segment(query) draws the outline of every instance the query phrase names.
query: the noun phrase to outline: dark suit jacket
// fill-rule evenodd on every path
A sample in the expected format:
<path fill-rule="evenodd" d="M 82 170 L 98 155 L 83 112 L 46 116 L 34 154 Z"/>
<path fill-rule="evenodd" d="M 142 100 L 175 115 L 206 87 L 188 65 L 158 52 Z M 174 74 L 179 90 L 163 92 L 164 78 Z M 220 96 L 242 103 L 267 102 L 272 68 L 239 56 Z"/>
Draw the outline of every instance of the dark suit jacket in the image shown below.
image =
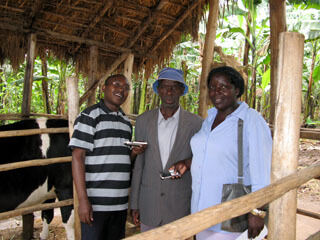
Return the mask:
<path fill-rule="evenodd" d="M 135 137 L 136 141 L 144 141 L 148 142 L 148 147 L 144 153 L 137 156 L 134 167 L 130 197 L 130 209 L 139 209 L 140 213 L 140 221 L 144 224 L 152 227 L 163 225 L 190 214 L 191 188 L 191 175 L 189 170 L 179 179 L 171 180 L 173 179 L 160 180 L 160 173 L 164 172 L 168 173 L 168 169 L 175 163 L 179 161 L 192 158 L 192 154 L 190 144 L 190 140 L 193 135 L 200 130 L 202 122 L 200 117 L 186 111 L 181 108 L 176 138 L 165 169 L 163 170 L 159 149 L 158 138 L 158 119 L 159 109 L 157 109 L 146 112 L 137 118 L 135 130 Z"/>

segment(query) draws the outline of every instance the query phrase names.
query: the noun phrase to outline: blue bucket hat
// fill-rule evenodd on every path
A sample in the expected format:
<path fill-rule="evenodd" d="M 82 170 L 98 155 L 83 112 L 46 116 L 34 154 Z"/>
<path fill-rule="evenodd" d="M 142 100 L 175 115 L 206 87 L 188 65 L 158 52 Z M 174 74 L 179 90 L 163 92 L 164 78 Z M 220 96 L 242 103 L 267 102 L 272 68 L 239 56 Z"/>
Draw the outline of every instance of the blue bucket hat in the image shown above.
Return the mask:
<path fill-rule="evenodd" d="M 188 91 L 188 87 L 185 82 L 183 76 L 183 71 L 179 69 L 172 68 L 166 67 L 160 71 L 158 78 L 153 84 L 153 88 L 154 92 L 158 94 L 158 92 L 157 88 L 159 84 L 159 80 L 170 80 L 179 82 L 183 84 L 184 86 L 184 92 L 182 95 L 182 96 L 186 94 Z"/>

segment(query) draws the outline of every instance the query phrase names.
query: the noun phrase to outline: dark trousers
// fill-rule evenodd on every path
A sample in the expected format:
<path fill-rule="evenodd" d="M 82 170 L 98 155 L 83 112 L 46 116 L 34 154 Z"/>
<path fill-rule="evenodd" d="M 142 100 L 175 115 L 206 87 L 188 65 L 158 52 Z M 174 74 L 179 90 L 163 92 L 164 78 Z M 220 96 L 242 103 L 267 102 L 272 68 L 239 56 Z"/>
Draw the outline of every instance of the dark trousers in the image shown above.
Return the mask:
<path fill-rule="evenodd" d="M 125 237 L 125 229 L 127 213 L 127 209 L 122 211 L 102 212 L 93 212 L 93 217 L 94 221 L 92 226 L 81 222 L 81 240 L 117 240 L 121 239 Z"/>

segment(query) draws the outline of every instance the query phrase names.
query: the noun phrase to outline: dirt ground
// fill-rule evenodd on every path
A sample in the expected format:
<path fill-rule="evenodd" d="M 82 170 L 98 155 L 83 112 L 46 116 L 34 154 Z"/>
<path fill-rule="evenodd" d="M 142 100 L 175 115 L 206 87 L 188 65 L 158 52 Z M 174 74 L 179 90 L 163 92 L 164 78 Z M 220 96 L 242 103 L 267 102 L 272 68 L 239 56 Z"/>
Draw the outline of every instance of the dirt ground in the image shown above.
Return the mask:
<path fill-rule="evenodd" d="M 313 179 L 301 186 L 298 190 L 298 208 L 306 210 L 320 214 L 320 180 Z M 299 164 L 299 169 L 320 163 L 320 141 L 303 140 L 300 145 Z M 0 221 L 0 240 L 18 240 L 22 239 L 22 224 L 21 217 L 17 217 L 6 220 Z M 303 240 L 307 238 L 311 235 L 320 230 L 320 220 L 304 216 L 297 214 L 297 240 Z M 59 210 L 55 210 L 55 217 L 50 225 L 49 240 L 65 240 L 66 238 L 65 231 L 61 223 L 61 218 L 59 215 Z M 42 225 L 39 212 L 35 213 L 34 234 L 34 239 L 39 239 L 39 234 L 40 234 Z M 138 232 L 134 225 L 128 222 L 126 229 L 126 235 L 129 236 Z"/>

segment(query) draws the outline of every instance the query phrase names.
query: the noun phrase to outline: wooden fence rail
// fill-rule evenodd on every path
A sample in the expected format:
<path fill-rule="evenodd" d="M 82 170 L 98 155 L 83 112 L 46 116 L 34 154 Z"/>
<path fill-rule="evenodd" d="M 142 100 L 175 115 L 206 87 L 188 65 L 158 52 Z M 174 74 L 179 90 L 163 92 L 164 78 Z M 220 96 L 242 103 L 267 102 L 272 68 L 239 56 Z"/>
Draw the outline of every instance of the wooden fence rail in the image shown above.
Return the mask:
<path fill-rule="evenodd" d="M 249 212 L 255 208 L 261 207 L 280 197 L 287 192 L 320 175 L 320 164 L 318 164 L 304 169 L 281 179 L 258 191 L 249 194 L 240 198 L 217 205 L 206 209 L 194 214 L 190 215 L 158 228 L 127 238 L 132 240 L 137 239 L 141 240 L 148 239 L 152 240 L 161 239 L 186 239 L 214 225 L 229 219 Z"/>
<path fill-rule="evenodd" d="M 0 138 L 9 137 L 13 137 L 24 136 L 41 134 L 56 133 L 67 133 L 69 132 L 69 128 L 67 127 L 65 128 L 50 128 L 34 129 L 18 130 L 0 131 Z"/>
<path fill-rule="evenodd" d="M 7 219 L 13 217 L 27 214 L 32 213 L 36 211 L 44 210 L 66 206 L 73 205 L 73 199 L 67 199 L 69 200 L 65 200 L 57 202 L 51 203 L 39 204 L 31 206 L 21 208 L 6 212 L 0 213 L 0 220 Z"/>
<path fill-rule="evenodd" d="M 72 157 L 70 156 L 66 156 L 68 157 L 61 157 L 45 159 L 37 159 L 19 162 L 5 164 L 1 164 L 0 167 L 0 172 L 5 171 L 7 171 L 15 169 L 30 167 L 37 166 L 45 166 L 51 164 L 59 163 L 70 162 L 72 161 Z"/>

